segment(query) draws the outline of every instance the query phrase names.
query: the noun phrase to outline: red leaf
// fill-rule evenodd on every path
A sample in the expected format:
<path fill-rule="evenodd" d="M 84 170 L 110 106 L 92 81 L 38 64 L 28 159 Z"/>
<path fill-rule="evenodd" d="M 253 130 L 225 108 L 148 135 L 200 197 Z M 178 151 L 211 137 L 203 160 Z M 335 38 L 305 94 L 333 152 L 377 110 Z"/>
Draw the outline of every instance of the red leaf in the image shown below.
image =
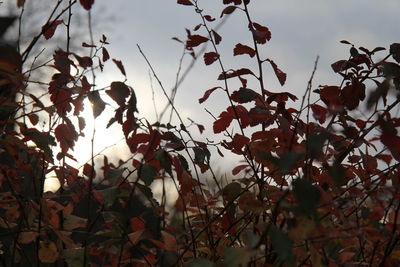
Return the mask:
<path fill-rule="evenodd" d="M 383 161 L 387 164 L 389 165 L 391 162 L 393 157 L 391 155 L 385 154 L 379 154 L 375 155 L 376 158 Z"/>
<path fill-rule="evenodd" d="M 273 60 L 267 59 L 265 60 L 268 61 L 271 65 L 279 81 L 282 86 L 285 84 L 286 78 L 287 77 L 286 73 L 285 73 L 279 69 Z"/>
<path fill-rule="evenodd" d="M 213 30 L 210 31 L 212 32 L 214 39 L 216 45 L 217 45 L 221 42 L 222 38 L 218 33 Z"/>
<path fill-rule="evenodd" d="M 86 68 L 91 67 L 93 64 L 93 62 L 91 58 L 86 56 L 85 57 L 81 57 L 77 55 L 74 55 L 78 62 L 81 67 Z"/>
<path fill-rule="evenodd" d="M 85 42 L 83 42 L 82 45 L 82 47 L 96 48 L 96 45 L 92 44 L 88 44 Z"/>
<path fill-rule="evenodd" d="M 94 4 L 94 0 L 80 0 L 80 4 L 87 10 L 90 10 L 93 4 Z"/>
<path fill-rule="evenodd" d="M 247 54 L 251 57 L 254 57 L 255 55 L 255 50 L 252 48 L 246 45 L 241 45 L 243 44 L 237 43 L 233 51 L 234 52 L 234 56 L 238 55 Z"/>
<path fill-rule="evenodd" d="M 129 95 L 130 94 L 130 90 L 128 86 L 125 83 L 121 82 L 112 82 L 109 90 L 106 90 L 106 93 L 120 106 L 124 106 L 126 101 L 126 99 Z"/>
<path fill-rule="evenodd" d="M 219 59 L 219 54 L 215 52 L 209 52 L 204 54 L 204 61 L 206 65 L 210 65 L 215 62 L 215 61 Z"/>
<path fill-rule="evenodd" d="M 342 101 L 340 97 L 340 88 L 336 86 L 326 86 L 321 89 L 320 90 L 320 97 L 323 102 L 327 105 L 330 111 L 335 113 L 339 112 L 343 109 L 343 105 Z"/>
<path fill-rule="evenodd" d="M 123 75 L 126 76 L 126 73 L 123 65 L 121 61 L 120 60 L 112 59 L 113 61 L 117 66 Z"/>
<path fill-rule="evenodd" d="M 349 110 L 353 110 L 358 107 L 360 101 L 364 100 L 366 95 L 365 94 L 365 86 L 363 83 L 355 82 L 355 83 L 345 86 L 342 90 L 340 95 L 342 99 L 343 103 Z"/>
<path fill-rule="evenodd" d="M 102 50 L 102 58 L 103 62 L 107 61 L 110 57 L 108 52 L 106 48 L 103 47 Z"/>
<path fill-rule="evenodd" d="M 229 70 L 224 73 L 221 73 L 218 78 L 218 80 L 222 80 L 231 78 L 243 75 L 250 75 L 248 74 L 255 76 L 255 74 L 250 70 L 246 68 L 240 68 L 242 69 L 234 70 Z"/>
<path fill-rule="evenodd" d="M 204 126 L 200 124 L 196 124 L 196 126 L 197 126 L 200 133 L 202 134 L 204 132 L 205 128 Z"/>
<path fill-rule="evenodd" d="M 244 146 L 248 144 L 250 140 L 249 138 L 239 134 L 235 134 L 232 140 L 232 145 L 236 151 L 240 152 Z"/>
<path fill-rule="evenodd" d="M 234 117 L 233 116 L 230 112 L 225 111 L 220 114 L 219 119 L 214 122 L 213 127 L 214 133 L 219 133 L 227 129 L 231 123 Z"/>
<path fill-rule="evenodd" d="M 64 123 L 57 126 L 54 131 L 56 139 L 60 144 L 61 149 L 64 154 L 68 151 L 68 149 L 73 148 L 78 135 L 75 130 L 73 126 L 74 125 L 68 125 Z"/>
<path fill-rule="evenodd" d="M 93 166 L 87 163 L 86 163 L 83 168 L 83 174 L 88 177 L 90 178 L 94 178 L 96 177 L 96 173 Z"/>
<path fill-rule="evenodd" d="M 314 104 L 310 106 L 313 112 L 313 117 L 317 120 L 322 124 L 326 121 L 327 110 L 323 107 L 317 104 Z"/>
<path fill-rule="evenodd" d="M 202 98 L 201 98 L 198 100 L 200 104 L 204 102 L 208 99 L 212 92 L 213 92 L 217 89 L 221 88 L 222 89 L 221 87 L 214 87 L 206 91 Z"/>
<path fill-rule="evenodd" d="M 85 94 L 88 93 L 90 90 L 92 85 L 90 84 L 89 83 L 87 80 L 86 76 L 83 76 L 81 79 L 82 91 L 84 92 L 81 92 Z"/>
<path fill-rule="evenodd" d="M 232 175 L 237 175 L 239 172 L 248 167 L 247 163 L 246 165 L 239 165 L 232 169 Z"/>
<path fill-rule="evenodd" d="M 177 0 L 177 3 L 182 5 L 186 5 L 189 6 L 194 4 L 189 0 Z"/>
<path fill-rule="evenodd" d="M 203 43 L 208 41 L 209 39 L 206 37 L 199 35 L 190 35 L 189 38 L 186 43 L 186 47 L 189 48 L 196 47 Z"/>
<path fill-rule="evenodd" d="M 253 37 L 257 43 L 262 44 L 266 43 L 267 40 L 268 42 L 271 38 L 271 33 L 268 28 L 257 23 L 253 22 L 254 23 L 249 24 L 249 30 L 253 33 Z"/>
<path fill-rule="evenodd" d="M 46 40 L 50 39 L 54 34 L 56 29 L 59 24 L 63 23 L 63 20 L 54 20 L 56 21 L 51 21 L 43 26 L 42 27 L 42 32 Z"/>
<path fill-rule="evenodd" d="M 57 110 L 57 111 L 60 115 L 64 115 L 72 109 L 71 104 L 71 98 L 72 92 L 66 87 L 62 87 L 64 88 L 51 89 L 49 88 L 50 94 L 51 92 L 50 99 L 54 104 Z"/>
<path fill-rule="evenodd" d="M 137 217 L 135 217 L 130 219 L 130 225 L 132 230 L 135 231 L 139 231 L 145 229 L 145 222 L 141 219 Z"/>
<path fill-rule="evenodd" d="M 225 13 L 225 15 L 233 13 L 237 7 L 232 5 L 231 6 L 227 6 L 226 9 L 225 7 L 221 13 L 220 17 L 221 19 L 224 15 Z"/>

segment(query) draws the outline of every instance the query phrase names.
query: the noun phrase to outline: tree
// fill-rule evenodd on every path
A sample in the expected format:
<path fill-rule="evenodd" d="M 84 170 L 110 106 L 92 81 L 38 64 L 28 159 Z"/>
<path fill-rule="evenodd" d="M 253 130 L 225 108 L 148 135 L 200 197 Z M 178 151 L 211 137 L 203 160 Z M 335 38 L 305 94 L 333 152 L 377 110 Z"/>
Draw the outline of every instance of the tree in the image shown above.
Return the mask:
<path fill-rule="evenodd" d="M 110 61 L 107 38 L 103 36 L 99 42 L 81 45 L 89 51 L 80 54 L 60 49 L 54 51 L 52 59 L 41 67 L 55 71 L 49 82 L 43 81 L 49 91 L 43 96 L 25 91 L 32 69 L 20 63 L 36 44 L 34 39 L 22 53 L 13 50 L 14 58 L 0 57 L 1 111 L 2 135 L 0 141 L 0 225 L 2 264 L 6 266 L 62 265 L 79 266 L 189 265 L 226 266 L 310 265 L 315 266 L 368 265 L 398 265 L 400 248 L 398 235 L 400 138 L 397 133 L 400 81 L 400 43 L 391 44 L 388 50 L 382 47 L 367 49 L 342 40 L 350 49 L 350 56 L 332 64 L 332 71 L 343 78 L 341 84 L 313 87 L 311 75 L 299 109 L 289 106 L 299 98 L 288 92 L 272 92 L 266 89 L 264 74 L 268 66 L 282 86 L 287 75 L 272 58 L 262 58 L 260 52 L 271 37 L 270 29 L 259 21 L 253 21 L 249 7 L 254 4 L 247 0 L 224 0 L 220 19 L 234 12 L 243 15 L 247 21 L 251 42 L 233 44 L 233 55 L 255 61 L 256 68 L 227 68 L 220 54 L 219 45 L 223 38 L 214 27 L 218 20 L 199 7 L 199 0 L 177 0 L 178 4 L 190 7 L 201 23 L 192 30 L 187 30 L 187 39 L 181 42 L 188 53 L 195 56 L 199 47 L 206 43 L 210 45 L 202 57 L 206 65 L 219 65 L 220 71 L 215 86 L 205 91 L 199 103 L 206 102 L 217 89 L 225 94 L 230 104 L 216 118 L 212 126 L 215 136 L 223 136 L 220 143 L 198 141 L 193 138 L 192 129 L 202 132 L 205 126 L 182 120 L 173 102 L 169 102 L 179 121 L 177 125 L 162 122 L 150 123 L 138 113 L 135 90 L 124 81 L 115 81 L 105 88 L 98 88 L 88 75 L 95 72 L 100 76 L 104 65 Z M 117 108 L 108 123 L 121 125 L 126 144 L 132 155 L 126 165 L 116 166 L 103 156 L 101 165 L 95 163 L 95 157 L 80 170 L 69 165 L 68 161 L 85 125 L 82 115 L 84 98 L 91 101 L 95 119 L 105 110 L 104 92 Z M 210 163 L 210 158 L 227 153 L 239 155 L 243 162 L 232 166 L 233 179 L 222 184 Z M 67 6 L 44 25 L 38 38 L 50 39 L 58 28 L 71 24 L 58 20 L 58 16 L 75 8 L 91 9 L 94 0 L 66 1 Z M 166 208 L 166 189 L 160 201 L 155 200 L 151 186 L 155 180 L 172 181 L 176 186 L 179 195 L 172 210 Z M 44 180 L 53 171 L 62 185 L 57 192 L 44 192 Z M 201 174 L 213 177 L 217 189 L 209 188 L 200 178 Z M 5 88 L 21 96 L 21 101 L 5 97 Z M 123 62 L 111 59 L 125 77 Z M 39 115 L 47 118 L 44 127 L 38 127 Z M 311 101 L 311 94 L 316 94 L 317 101 Z M 13 130 L 3 126 L 14 124 Z M 25 1 L 17 1 L 20 7 Z M 373 83 L 374 89 L 366 88 Z"/>

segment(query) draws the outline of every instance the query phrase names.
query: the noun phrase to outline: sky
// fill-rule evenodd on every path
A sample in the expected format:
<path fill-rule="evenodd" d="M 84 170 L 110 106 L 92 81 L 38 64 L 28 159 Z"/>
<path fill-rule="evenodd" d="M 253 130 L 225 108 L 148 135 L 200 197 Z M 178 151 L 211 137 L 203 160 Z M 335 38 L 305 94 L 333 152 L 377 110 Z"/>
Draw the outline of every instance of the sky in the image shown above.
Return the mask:
<path fill-rule="evenodd" d="M 394 0 L 375 1 L 371 0 L 333 1 L 303 0 L 268 1 L 264 0 L 253 0 L 249 6 L 250 13 L 254 21 L 267 26 L 272 33 L 272 40 L 260 50 L 263 56 L 273 59 L 288 76 L 285 86 L 281 87 L 270 68 L 266 67 L 266 89 L 273 91 L 287 91 L 301 97 L 305 90 L 313 68 L 316 57 L 319 56 L 318 68 L 313 81 L 314 89 L 319 85 L 339 83 L 342 79 L 331 70 L 330 64 L 338 60 L 348 58 L 350 46 L 341 44 L 339 40 L 348 40 L 357 47 L 362 46 L 371 49 L 380 46 L 388 48 L 391 43 L 400 41 L 400 15 L 400 1 Z M 140 45 L 166 89 L 173 88 L 183 46 L 170 38 L 175 37 L 186 40 L 185 28 L 192 29 L 200 22 L 200 18 L 191 7 L 176 4 L 175 0 L 130 1 L 115 0 L 111 1 L 98 1 L 93 12 L 106 12 L 109 18 L 104 29 L 111 43 L 110 50 L 113 57 L 123 60 L 128 76 L 128 83 L 133 86 L 138 97 L 139 112 L 146 117 L 154 119 L 151 84 L 157 97 L 163 95 L 154 79 L 149 78 L 149 69 L 135 44 Z M 216 117 L 227 107 L 227 100 L 222 92 L 213 94 L 206 103 L 199 105 L 198 100 L 206 90 L 220 84 L 216 79 L 220 71 L 216 64 L 206 67 L 200 58 L 178 90 L 176 101 L 176 106 L 183 118 L 189 117 L 211 129 L 213 120 L 204 108 L 208 108 Z M 222 35 L 223 39 L 220 45 L 221 56 L 227 69 L 245 66 L 255 68 L 255 62 L 244 56 L 233 57 L 232 49 L 236 43 L 251 44 L 251 38 L 243 12 L 234 12 L 218 32 Z M 204 9 L 204 13 L 218 18 L 224 6 L 221 1 L 199 0 L 199 5 Z M 110 68 L 106 76 L 109 81 L 123 78 L 116 69 Z M 157 98 L 156 103 L 158 110 L 166 100 Z M 186 57 L 183 64 L 184 68 L 190 61 L 190 57 Z M 101 16 L 97 15 L 97 20 L 101 20 Z M 205 51 L 211 51 L 210 46 Z M 206 136 L 212 133 L 207 131 Z"/>
<path fill-rule="evenodd" d="M 301 97 L 307 86 L 316 57 L 319 56 L 318 68 L 313 81 L 313 89 L 319 85 L 340 83 L 340 77 L 334 74 L 330 67 L 333 62 L 348 57 L 349 47 L 338 42 L 342 39 L 354 43 L 356 47 L 363 46 L 370 49 L 380 46 L 388 48 L 391 43 L 400 41 L 400 1 L 396 0 L 327 0 L 323 1 L 319 0 L 252 0 L 249 6 L 250 15 L 254 21 L 268 27 L 272 33 L 272 40 L 260 49 L 262 56 L 272 59 L 288 75 L 286 83 L 282 88 L 269 67 L 265 67 L 266 89 L 272 91 L 287 91 Z M 106 35 L 110 43 L 108 49 L 112 57 L 123 61 L 128 77 L 127 83 L 133 87 L 137 95 L 140 114 L 154 123 L 155 115 L 152 97 L 154 93 L 157 108 L 159 112 L 166 102 L 158 85 L 149 73 L 149 68 L 135 45 L 140 45 L 167 91 L 173 87 L 183 49 L 182 44 L 171 39 L 175 36 L 185 41 L 186 35 L 185 28 L 192 29 L 201 22 L 199 15 L 189 6 L 178 5 L 175 0 L 148 0 L 144 1 L 132 0 L 96 0 L 92 10 L 95 40 L 99 40 L 102 34 Z M 199 105 L 198 100 L 207 89 L 221 84 L 217 80 L 220 71 L 216 63 L 206 67 L 200 58 L 179 88 L 175 103 L 179 112 L 184 119 L 188 117 L 205 126 L 207 130 L 203 136 L 196 134 L 198 138 L 210 137 L 213 119 L 205 110 L 205 107 L 217 116 L 228 106 L 225 94 L 216 91 L 205 104 Z M 227 69 L 232 68 L 247 67 L 255 69 L 255 62 L 245 56 L 233 57 L 233 48 L 236 43 L 251 44 L 251 37 L 244 14 L 236 11 L 228 17 L 227 21 L 217 32 L 224 38 L 219 46 L 222 59 Z M 117 125 L 112 129 L 105 129 L 107 114 L 98 118 L 95 123 L 91 122 L 91 110 L 86 110 L 87 122 L 87 138 L 78 142 L 75 153 L 80 165 L 90 158 L 90 141 L 93 127 L 96 127 L 96 135 L 95 152 L 115 143 L 122 139 Z M 97 76 L 97 83 L 100 87 L 114 81 L 123 81 L 124 78 L 113 64 L 109 63 L 106 67 L 104 73 Z M 199 6 L 204 9 L 204 13 L 219 18 L 223 7 L 222 1 L 198 0 Z M 80 25 L 71 29 L 72 35 L 86 42 L 90 41 L 87 35 L 83 35 L 79 28 L 86 27 L 84 19 Z M 109 153 L 125 159 L 128 155 L 125 146 L 112 146 Z M 183 61 L 183 70 L 187 67 L 191 59 L 187 55 Z M 224 162 L 232 162 L 231 158 L 227 157 Z M 219 165 L 224 166 L 223 161 L 218 160 Z M 207 47 L 205 51 L 211 51 L 211 47 Z M 205 34 L 200 30 L 197 34 Z"/>

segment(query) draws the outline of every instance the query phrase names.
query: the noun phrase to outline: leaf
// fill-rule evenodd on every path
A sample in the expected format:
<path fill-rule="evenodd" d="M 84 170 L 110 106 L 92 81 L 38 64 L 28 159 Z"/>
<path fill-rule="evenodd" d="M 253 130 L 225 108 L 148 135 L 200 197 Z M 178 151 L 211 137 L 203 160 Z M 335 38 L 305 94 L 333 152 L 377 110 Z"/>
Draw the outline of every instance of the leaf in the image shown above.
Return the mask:
<path fill-rule="evenodd" d="M 241 88 L 237 91 L 234 91 L 231 95 L 231 99 L 236 102 L 239 103 L 247 103 L 257 99 L 257 93 L 251 89 L 245 88 Z"/>
<path fill-rule="evenodd" d="M 214 133 L 219 133 L 226 130 L 229 126 L 234 118 L 234 116 L 230 113 L 228 111 L 224 111 L 219 115 L 219 119 L 215 121 L 214 120 L 213 127 Z"/>
<path fill-rule="evenodd" d="M 215 61 L 219 59 L 219 54 L 215 52 L 209 52 L 204 54 L 204 61 L 206 65 L 210 65 L 215 62 Z"/>
<path fill-rule="evenodd" d="M 96 173 L 94 167 L 88 163 L 85 163 L 84 167 L 83 168 L 83 174 L 89 178 L 94 178 L 96 177 Z"/>
<path fill-rule="evenodd" d="M 191 48 L 196 47 L 203 43 L 208 41 L 209 39 L 206 37 L 199 35 L 190 35 L 189 38 L 190 39 L 186 41 L 186 46 L 187 48 Z"/>
<path fill-rule="evenodd" d="M 214 38 L 215 44 L 217 45 L 221 42 L 222 38 L 216 31 L 212 30 L 211 31 L 211 32 Z"/>
<path fill-rule="evenodd" d="M 282 86 L 285 84 L 286 78 L 287 77 L 286 73 L 285 73 L 279 69 L 273 60 L 267 59 L 265 60 L 268 61 L 271 65 L 275 73 L 275 74 L 279 81 Z"/>
<path fill-rule="evenodd" d="M 69 266 L 83 266 L 84 255 L 85 249 L 83 248 L 73 248 L 71 249 L 63 249 L 63 255 L 66 261 Z"/>
<path fill-rule="evenodd" d="M 60 145 L 62 153 L 65 154 L 68 150 L 69 149 L 73 149 L 75 142 L 77 139 L 78 135 L 72 125 L 68 125 L 64 123 L 57 126 L 54 131 L 55 136 Z"/>
<path fill-rule="evenodd" d="M 216 87 L 212 87 L 214 88 L 209 89 L 204 93 L 203 97 L 198 100 L 200 104 L 206 101 L 209 97 L 215 90 L 220 88 L 221 89 L 223 88 L 218 86 Z"/>
<path fill-rule="evenodd" d="M 171 161 L 168 154 L 164 149 L 161 149 L 155 153 L 154 154 L 154 158 L 158 160 L 159 160 L 160 164 L 164 169 L 166 172 L 172 176 Z"/>
<path fill-rule="evenodd" d="M 37 147 L 43 151 L 48 158 L 52 158 L 52 150 L 49 146 L 54 146 L 56 145 L 55 138 L 51 135 L 48 133 L 39 132 L 38 130 L 33 128 L 34 129 L 29 129 L 23 134 L 26 136 L 35 143 Z"/>
<path fill-rule="evenodd" d="M 247 266 L 253 255 L 253 252 L 244 248 L 240 248 L 232 247 L 230 248 L 226 248 L 223 253 L 224 261 L 224 266 L 234 267 Z"/>
<path fill-rule="evenodd" d="M 22 244 L 28 244 L 36 240 L 36 239 L 39 235 L 39 233 L 38 232 L 28 231 L 26 232 L 21 232 L 18 236 L 18 242 Z"/>
<path fill-rule="evenodd" d="M 271 34 L 270 30 L 266 27 L 254 22 L 250 24 L 249 25 L 249 30 L 251 31 L 256 42 L 260 44 L 264 44 L 271 39 Z"/>
<path fill-rule="evenodd" d="M 43 36 L 44 36 L 46 40 L 50 39 L 54 34 L 57 27 L 59 25 L 63 23 L 63 20 L 53 20 L 42 26 L 42 30 Z"/>
<path fill-rule="evenodd" d="M 112 82 L 110 86 L 110 89 L 105 91 L 119 106 L 124 106 L 125 104 L 126 99 L 129 95 L 130 94 L 130 90 L 128 86 L 125 83 L 116 81 L 117 82 Z"/>
<path fill-rule="evenodd" d="M 157 174 L 157 170 L 156 167 L 146 163 L 142 164 L 141 164 L 139 168 L 139 178 L 143 180 L 146 186 L 148 186 L 152 183 L 154 179 Z"/>
<path fill-rule="evenodd" d="M 87 10 L 90 10 L 93 4 L 94 4 L 94 0 L 80 0 L 80 4 Z"/>
<path fill-rule="evenodd" d="M 106 208 L 110 208 L 115 202 L 117 198 L 117 196 L 119 192 L 119 188 L 114 186 L 112 187 L 101 190 L 96 191 L 99 193 L 100 193 L 104 202 L 104 204 Z"/>
<path fill-rule="evenodd" d="M 246 54 L 250 56 L 250 57 L 254 57 L 255 55 L 256 54 L 254 49 L 246 45 L 241 45 L 243 44 L 237 43 L 233 51 L 234 52 L 234 56 L 239 55 Z"/>
<path fill-rule="evenodd" d="M 335 182 L 337 186 L 341 186 L 345 184 L 345 168 L 341 165 L 332 165 L 334 166 L 329 166 L 327 169 L 330 176 Z"/>
<path fill-rule="evenodd" d="M 322 124 L 326 121 L 327 111 L 325 108 L 317 104 L 312 104 L 310 106 L 313 112 L 313 117 L 321 124 Z"/>
<path fill-rule="evenodd" d="M 397 60 L 395 61 L 399 63 L 400 63 L 400 43 L 394 43 L 390 45 L 390 54 L 392 55 L 393 59 Z"/>
<path fill-rule="evenodd" d="M 209 161 L 211 155 L 207 148 L 195 147 L 193 149 L 195 155 L 194 162 L 197 163 L 206 163 L 206 160 Z"/>
<path fill-rule="evenodd" d="M 293 184 L 293 191 L 298 201 L 298 206 L 297 208 L 299 213 L 303 215 L 311 215 L 315 214 L 318 205 L 320 200 L 321 195 L 319 189 L 315 186 L 308 180 L 303 178 L 304 179 L 300 179 L 300 178 L 293 181 L 292 186 Z"/>
<path fill-rule="evenodd" d="M 171 234 L 163 230 L 161 230 L 161 235 L 164 242 L 164 246 L 167 251 L 177 251 L 177 242 L 175 237 Z"/>
<path fill-rule="evenodd" d="M 189 0 L 177 0 L 177 3 L 182 5 L 186 5 L 189 6 L 194 4 Z"/>
<path fill-rule="evenodd" d="M 249 143 L 250 139 L 247 137 L 240 134 L 235 134 L 232 140 L 232 145 L 235 151 L 240 153 L 243 147 L 247 145 Z"/>
<path fill-rule="evenodd" d="M 215 18 L 214 18 L 209 15 L 204 15 L 204 18 L 208 21 L 210 22 L 215 21 Z"/>
<path fill-rule="evenodd" d="M 105 107 L 105 102 L 102 100 L 98 91 L 93 91 L 88 94 L 88 98 L 92 105 L 93 113 L 94 118 L 96 118 L 104 111 Z"/>
<path fill-rule="evenodd" d="M 130 221 L 131 228 L 133 231 L 137 231 L 142 230 L 146 228 L 145 222 L 141 219 L 137 217 L 133 217 L 135 218 L 131 218 Z"/>
<path fill-rule="evenodd" d="M 248 167 L 250 166 L 247 164 L 243 164 L 245 165 L 239 165 L 233 168 L 232 171 L 232 175 L 236 175 L 241 171 L 247 168 Z"/>
<path fill-rule="evenodd" d="M 19 8 L 23 6 L 24 6 L 25 2 L 25 0 L 17 0 L 17 7 Z"/>
<path fill-rule="evenodd" d="M 40 244 L 40 248 L 38 252 L 38 256 L 39 260 L 43 263 L 53 263 L 58 259 L 59 255 L 57 247 L 53 242 L 49 241 L 41 241 Z"/>
<path fill-rule="evenodd" d="M 365 85 L 362 83 L 357 82 L 353 82 L 353 83 L 344 87 L 341 91 L 340 97 L 342 98 L 343 103 L 348 110 L 353 110 L 358 107 L 360 101 L 364 100 L 366 95 L 365 94 Z"/>
<path fill-rule="evenodd" d="M 116 65 L 120 71 L 125 77 L 126 75 L 126 73 L 123 65 L 121 60 L 112 59 L 113 61 Z"/>
<path fill-rule="evenodd" d="M 81 67 L 86 68 L 91 67 L 93 64 L 93 62 L 91 58 L 86 56 L 85 57 L 81 57 L 77 55 L 74 55 L 78 62 Z"/>
<path fill-rule="evenodd" d="M 193 260 L 185 266 L 190 267 L 215 267 L 216 265 L 212 262 L 204 258 L 202 258 L 200 257 Z"/>
<path fill-rule="evenodd" d="M 280 260 L 285 262 L 289 261 L 294 260 L 294 254 L 292 250 L 292 242 L 289 238 L 287 234 L 282 232 L 280 229 L 273 225 L 272 225 L 270 230 L 269 233 L 271 240 L 272 246 L 274 250 L 277 254 Z"/>
<path fill-rule="evenodd" d="M 102 61 L 105 62 L 110 58 L 109 54 L 106 48 L 103 47 L 102 50 Z"/>
<path fill-rule="evenodd" d="M 136 231 L 129 234 L 128 235 L 129 241 L 133 244 L 131 245 L 136 245 L 141 239 L 142 235 L 145 230 L 146 229 L 141 229 L 143 230 Z"/>
<path fill-rule="evenodd" d="M 63 226 L 65 230 L 70 231 L 79 228 L 83 228 L 87 227 L 87 219 L 70 214 L 66 214 L 65 216 L 64 214 L 64 219 Z"/>
<path fill-rule="evenodd" d="M 234 12 L 237 7 L 238 9 L 238 7 L 231 5 L 232 6 L 228 6 L 223 9 L 221 13 L 220 18 L 221 18 L 225 15 L 230 14 Z"/>
<path fill-rule="evenodd" d="M 222 195 L 224 200 L 228 202 L 234 201 L 239 195 L 242 191 L 242 189 L 239 183 L 235 182 L 232 182 L 224 187 L 222 191 Z M 247 168 L 247 165 L 246 166 Z"/>
<path fill-rule="evenodd" d="M 218 78 L 218 80 L 222 80 L 231 78 L 243 75 L 252 75 L 256 77 L 254 73 L 250 70 L 246 68 L 240 68 L 242 69 L 234 70 L 229 70 L 220 74 Z"/>

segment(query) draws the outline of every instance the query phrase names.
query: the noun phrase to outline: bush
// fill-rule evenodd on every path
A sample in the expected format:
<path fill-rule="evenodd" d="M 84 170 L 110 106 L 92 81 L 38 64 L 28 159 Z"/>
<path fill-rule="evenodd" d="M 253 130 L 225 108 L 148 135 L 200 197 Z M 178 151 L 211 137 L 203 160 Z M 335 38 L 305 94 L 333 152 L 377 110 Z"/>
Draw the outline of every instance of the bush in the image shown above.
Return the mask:
<path fill-rule="evenodd" d="M 220 56 L 219 45 L 223 37 L 212 26 L 218 21 L 200 8 L 196 0 L 177 0 L 178 4 L 192 7 L 200 22 L 195 32 L 187 30 L 187 40 L 181 42 L 188 53 L 197 56 L 196 49 L 206 43 L 211 45 L 202 58 L 206 65 L 219 65 L 218 84 L 205 92 L 199 102 L 204 103 L 217 89 L 225 93 L 230 104 L 214 120 L 213 133 L 223 139 L 219 144 L 195 140 L 191 133 L 192 125 L 202 132 L 205 127 L 194 122 L 189 125 L 181 119 L 171 98 L 168 102 L 179 119 L 177 125 L 161 122 L 150 123 L 138 115 L 135 91 L 124 81 L 115 81 L 105 88 L 99 88 L 88 78 L 91 72 L 101 73 L 110 58 L 106 36 L 96 43 L 82 45 L 90 51 L 86 56 L 58 49 L 49 63 L 42 66 L 55 72 L 49 82 L 41 81 L 49 91 L 40 96 L 28 78 L 37 69 L 24 65 L 39 38 L 50 39 L 59 26 L 69 27 L 70 16 L 62 19 L 73 8 L 91 9 L 94 0 L 80 0 L 80 7 L 74 0 L 63 10 L 56 8 L 43 28 L 21 54 L 5 44 L 0 47 L 1 102 L 0 177 L 0 209 L 1 261 L 4 266 L 64 265 L 73 266 L 123 266 L 144 265 L 235 266 L 304 265 L 323 266 L 374 265 L 391 266 L 400 264 L 398 219 L 400 207 L 399 199 L 399 180 L 400 138 L 397 133 L 400 121 L 395 112 L 400 100 L 400 43 L 391 44 L 389 50 L 379 47 L 371 50 L 356 47 L 346 40 L 340 41 L 351 49 L 349 57 L 332 64 L 332 70 L 343 78 L 341 84 L 313 87 L 311 77 L 298 109 L 289 106 L 298 98 L 289 92 L 272 92 L 265 89 L 265 65 L 271 66 L 281 86 L 286 82 L 286 75 L 271 58 L 261 58 L 260 51 L 272 37 L 269 28 L 252 20 L 249 10 L 250 0 L 225 0 L 220 20 L 234 12 L 240 12 L 247 20 L 252 43 L 234 43 L 233 56 L 247 57 L 256 63 L 254 69 L 244 68 L 226 69 Z M 104 93 L 118 106 L 108 123 L 121 125 L 126 144 L 132 156 L 125 165 L 115 166 L 104 155 L 101 167 L 95 160 L 96 155 L 79 170 L 68 163 L 75 145 L 84 130 L 83 101 L 87 98 L 92 104 L 95 119 L 105 110 Z M 222 184 L 210 165 L 210 158 L 222 152 L 241 156 L 241 163 L 231 167 L 233 178 Z M 173 207 L 166 207 L 165 181 L 174 183 L 179 195 Z M 45 178 L 54 172 L 62 186 L 55 192 L 44 192 Z M 156 201 L 151 186 L 155 180 L 162 180 L 163 196 Z M 126 75 L 122 61 L 112 59 L 122 74 Z M 214 179 L 215 187 L 206 185 L 201 175 Z M 22 8 L 24 1 L 17 1 Z"/>

